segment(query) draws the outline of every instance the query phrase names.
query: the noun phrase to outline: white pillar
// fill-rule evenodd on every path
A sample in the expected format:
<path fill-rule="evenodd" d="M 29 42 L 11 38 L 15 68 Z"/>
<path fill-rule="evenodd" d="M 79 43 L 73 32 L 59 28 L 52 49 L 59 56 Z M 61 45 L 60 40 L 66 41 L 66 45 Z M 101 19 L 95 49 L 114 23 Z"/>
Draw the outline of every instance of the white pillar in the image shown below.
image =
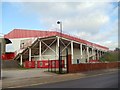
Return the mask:
<path fill-rule="evenodd" d="M 101 51 L 101 55 L 103 56 L 103 51 Z"/>
<path fill-rule="evenodd" d="M 99 50 L 98 53 L 98 60 L 100 56 Z"/>
<path fill-rule="evenodd" d="M 57 37 L 57 45 L 59 48 L 59 37 Z"/>
<path fill-rule="evenodd" d="M 80 44 L 80 48 L 81 60 L 82 58 L 83 53 L 82 48 L 82 44 Z"/>
<path fill-rule="evenodd" d="M 72 60 L 72 64 L 73 64 L 73 60 L 74 56 L 72 55 L 74 55 L 73 48 L 73 41 L 71 41 L 71 53 L 72 57 L 71 55 Z"/>
<path fill-rule="evenodd" d="M 100 56 L 101 58 L 101 50 L 99 54 Z"/>
<path fill-rule="evenodd" d="M 93 51 L 94 53 L 94 60 L 96 60 L 96 53 L 95 49 L 96 51 L 95 47 Z"/>
<path fill-rule="evenodd" d="M 94 49 L 92 47 L 92 58 L 94 61 Z"/>
<path fill-rule="evenodd" d="M 96 49 L 93 50 L 94 54 L 94 60 L 96 60 Z"/>
<path fill-rule="evenodd" d="M 29 48 L 29 61 L 31 61 L 31 48 Z"/>
<path fill-rule="evenodd" d="M 22 67 L 22 55 L 21 53 L 20 60 L 20 64 Z"/>
<path fill-rule="evenodd" d="M 39 50 L 40 62 L 42 58 L 41 57 L 41 41 L 39 41 Z"/>
<path fill-rule="evenodd" d="M 100 58 L 100 51 L 98 51 L 98 58 Z"/>
<path fill-rule="evenodd" d="M 57 37 L 56 49 L 57 57 L 56 59 L 59 59 L 59 43 L 60 45 L 59 41 L 59 37 Z"/>
<path fill-rule="evenodd" d="M 99 61 L 99 51 L 97 49 L 97 58 Z"/>
<path fill-rule="evenodd" d="M 89 62 L 89 47 L 87 45 L 87 62 Z"/>

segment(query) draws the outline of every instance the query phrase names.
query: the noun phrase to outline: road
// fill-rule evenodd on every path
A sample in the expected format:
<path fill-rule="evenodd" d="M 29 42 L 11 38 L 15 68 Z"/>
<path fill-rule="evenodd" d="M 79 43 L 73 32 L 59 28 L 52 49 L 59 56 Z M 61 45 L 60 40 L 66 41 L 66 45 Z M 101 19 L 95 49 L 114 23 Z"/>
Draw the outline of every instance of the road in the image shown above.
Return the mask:
<path fill-rule="evenodd" d="M 79 79 L 66 81 L 54 83 L 48 84 L 37 85 L 33 86 L 35 85 L 27 87 L 22 87 L 25 88 L 118 88 L 118 75 L 120 75 L 120 74 L 117 73 L 119 72 L 108 72 L 110 73 L 105 74 L 107 73 L 99 75 L 88 76 L 83 78 L 81 78 Z"/>

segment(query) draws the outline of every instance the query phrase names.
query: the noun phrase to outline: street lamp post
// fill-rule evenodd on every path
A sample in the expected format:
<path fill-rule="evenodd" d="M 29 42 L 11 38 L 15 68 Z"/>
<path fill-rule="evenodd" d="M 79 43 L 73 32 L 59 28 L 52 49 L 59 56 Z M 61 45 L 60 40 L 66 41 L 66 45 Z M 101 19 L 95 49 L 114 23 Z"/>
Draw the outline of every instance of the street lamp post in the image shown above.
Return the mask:
<path fill-rule="evenodd" d="M 60 32 L 62 35 L 62 22 L 61 21 L 57 21 L 57 24 L 60 24 Z"/>
<path fill-rule="evenodd" d="M 60 51 L 61 53 L 60 41 L 59 43 L 59 72 L 61 75 L 62 71 L 62 61 L 61 63 L 62 57 Z M 57 24 L 61 25 L 60 26 L 60 37 L 62 37 L 61 33 L 62 35 L 62 22 L 58 21 L 57 20 Z"/>

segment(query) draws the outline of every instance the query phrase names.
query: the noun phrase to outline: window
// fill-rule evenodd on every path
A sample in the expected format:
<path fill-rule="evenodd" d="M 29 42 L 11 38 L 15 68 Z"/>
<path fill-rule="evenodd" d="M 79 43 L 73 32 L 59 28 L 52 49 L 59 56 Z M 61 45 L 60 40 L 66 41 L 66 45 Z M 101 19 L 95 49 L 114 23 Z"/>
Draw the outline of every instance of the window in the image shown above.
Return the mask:
<path fill-rule="evenodd" d="M 21 43 L 20 48 L 23 49 L 24 47 L 24 43 Z"/>
<path fill-rule="evenodd" d="M 81 63 L 80 62 L 80 59 L 77 59 L 77 64 Z"/>

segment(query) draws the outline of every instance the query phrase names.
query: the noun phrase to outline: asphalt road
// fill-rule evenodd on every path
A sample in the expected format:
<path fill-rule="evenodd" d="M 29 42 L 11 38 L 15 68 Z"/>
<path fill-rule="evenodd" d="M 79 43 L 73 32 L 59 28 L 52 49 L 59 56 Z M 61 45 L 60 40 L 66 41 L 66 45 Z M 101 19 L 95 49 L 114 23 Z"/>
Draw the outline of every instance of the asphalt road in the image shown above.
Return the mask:
<path fill-rule="evenodd" d="M 120 74 L 117 73 L 119 72 L 110 72 L 112 73 L 108 72 L 110 73 L 99 75 L 89 76 L 75 80 L 66 81 L 54 83 L 49 84 L 35 85 L 36 86 L 22 87 L 25 88 L 118 88 L 118 75 L 120 75 Z"/>

